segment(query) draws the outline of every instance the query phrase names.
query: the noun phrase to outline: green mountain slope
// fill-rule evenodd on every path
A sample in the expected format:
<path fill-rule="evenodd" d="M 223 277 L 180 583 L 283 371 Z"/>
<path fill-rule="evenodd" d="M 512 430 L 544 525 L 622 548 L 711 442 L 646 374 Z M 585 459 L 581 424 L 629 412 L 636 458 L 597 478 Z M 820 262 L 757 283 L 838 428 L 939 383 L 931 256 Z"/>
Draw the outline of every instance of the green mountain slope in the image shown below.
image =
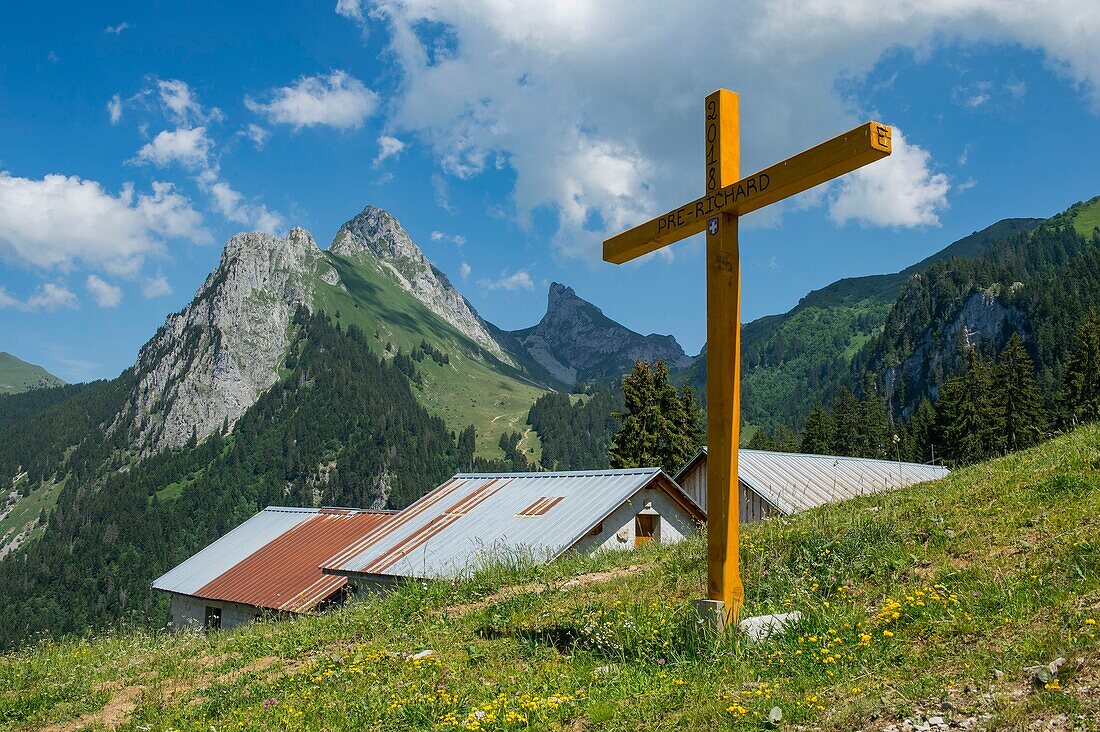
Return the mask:
<path fill-rule="evenodd" d="M 16 394 L 30 390 L 65 385 L 64 381 L 51 374 L 41 367 L 24 361 L 7 352 L 0 352 L 0 394 Z"/>
<path fill-rule="evenodd" d="M 978 258 L 942 260 L 906 282 L 884 322 L 883 330 L 858 355 L 853 366 L 862 380 L 875 379 L 896 412 L 907 416 L 922 397 L 937 398 L 944 380 L 960 368 L 966 343 L 988 353 L 998 352 L 1014 332 L 1021 335 L 1036 366 L 1041 388 L 1049 402 L 1061 378 L 1061 368 L 1074 333 L 1088 309 L 1100 308 L 1100 234 L 1091 223 L 1100 219 L 1100 198 L 1074 206 L 1034 228 L 1013 234 L 992 244 Z"/>
<path fill-rule="evenodd" d="M 338 328 L 326 318 L 300 310 L 294 319 L 285 376 L 244 413 L 230 434 L 215 433 L 206 439 L 136 461 L 127 451 L 128 431 L 104 429 L 133 386 L 133 372 L 86 389 L 77 396 L 0 433 L 0 467 L 6 476 L 18 471 L 17 485 L 31 492 L 16 508 L 33 506 L 48 513 L 48 528 L 37 524 L 25 529 L 38 537 L 0 563 L 0 648 L 20 643 L 37 633 L 65 634 L 106 627 L 120 619 L 154 628 L 164 623 L 166 605 L 148 586 L 152 579 L 269 504 L 404 507 L 453 473 L 469 468 L 502 469 L 476 459 L 470 434 L 457 435 L 419 403 L 407 376 L 412 360 L 380 359 L 364 332 L 354 325 Z M 40 456 L 36 463 L 16 465 L 25 453 Z"/>
<path fill-rule="evenodd" d="M 1100 428 L 1092 426 L 1032 450 L 960 471 L 945 479 L 745 527 L 740 550 L 747 597 L 744 615 L 798 609 L 804 618 L 792 632 L 757 643 L 700 639 L 690 602 L 704 592 L 706 545 L 702 536 L 675 547 L 651 546 L 630 554 L 608 553 L 593 559 L 566 558 L 548 566 L 486 571 L 465 584 L 414 583 L 386 596 L 369 598 L 325 615 L 200 636 L 123 632 L 100 638 L 46 642 L 3 658 L 0 669 L 0 718 L 10 729 L 35 730 L 58 724 L 137 730 L 201 729 L 386 730 L 736 730 L 787 729 L 897 731 L 928 726 L 979 730 L 1094 729 L 1100 713 L 1100 480 Z M 1047 676 L 1033 669 L 1064 658 Z M 782 711 L 782 723 L 766 722 L 775 707 Z"/>
<path fill-rule="evenodd" d="M 953 258 L 972 258 L 979 255 L 995 242 L 1035 227 L 1041 219 L 1005 219 L 957 241 L 931 256 L 897 273 L 843 279 L 808 294 L 788 313 L 764 317 L 742 327 L 742 405 L 745 421 L 772 431 L 779 425 L 797 426 L 814 402 L 829 399 L 841 384 L 850 383 L 853 358 L 883 325 L 903 285 L 913 274 L 924 271 L 933 264 Z M 706 360 L 703 356 L 689 367 L 687 377 L 700 394 L 705 394 Z"/>
<path fill-rule="evenodd" d="M 526 416 L 530 407 L 547 389 L 516 368 L 503 363 L 444 321 L 413 296 L 399 287 L 377 262 L 368 259 L 354 260 L 326 251 L 326 256 L 339 273 L 343 287 L 320 281 L 316 283 L 314 304 L 316 308 L 332 315 L 344 326 L 356 324 L 368 335 L 372 346 L 381 356 L 392 357 L 399 350 L 410 355 L 426 344 L 447 356 L 446 362 L 425 355 L 416 365 L 421 381 L 415 385 L 415 394 L 429 411 L 442 418 L 455 431 L 472 424 L 477 429 L 477 454 L 494 459 L 504 457 L 498 444 L 501 434 L 526 431 Z M 531 457 L 538 456 L 538 439 L 534 432 L 528 432 L 523 448 Z"/>

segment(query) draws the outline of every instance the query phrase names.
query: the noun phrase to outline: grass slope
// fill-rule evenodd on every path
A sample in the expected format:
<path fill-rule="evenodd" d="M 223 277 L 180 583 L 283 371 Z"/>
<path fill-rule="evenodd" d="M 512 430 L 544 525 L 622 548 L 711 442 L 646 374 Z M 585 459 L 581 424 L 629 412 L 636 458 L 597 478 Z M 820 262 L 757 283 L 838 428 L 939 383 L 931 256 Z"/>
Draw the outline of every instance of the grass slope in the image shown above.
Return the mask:
<path fill-rule="evenodd" d="M 1079 203 L 1069 209 L 1065 215 L 1071 222 L 1077 232 L 1087 238 L 1091 237 L 1096 229 L 1100 228 L 1100 197 L 1096 197 L 1087 202 Z"/>
<path fill-rule="evenodd" d="M 738 637 L 714 644 L 697 633 L 689 603 L 703 593 L 706 551 L 703 536 L 674 547 L 650 547 L 630 555 L 565 559 L 548 566 L 490 570 L 463 584 L 418 583 L 325 615 L 202 636 L 119 632 L 103 638 L 41 643 L 0 659 L 0 722 L 7 730 L 117 728 L 125 730 L 532 730 L 763 729 L 769 711 L 781 707 L 783 729 L 900 730 L 905 721 L 937 716 L 970 729 L 1097 729 L 1100 715 L 1100 426 L 1090 426 L 1029 451 L 956 472 L 944 480 L 746 527 L 741 548 L 748 614 L 794 609 L 804 612 L 803 624 L 787 635 L 752 646 Z M 1050 681 L 1031 686 L 1026 669 L 1062 657 L 1069 660 Z"/>
<path fill-rule="evenodd" d="M 39 388 L 65 385 L 65 382 L 39 366 L 25 362 L 11 354 L 6 352 L 0 352 L 0 394 L 15 394 Z"/>
<path fill-rule="evenodd" d="M 417 365 L 424 383 L 415 389 L 420 400 L 429 411 L 443 418 L 451 430 L 459 431 L 472 423 L 476 428 L 478 454 L 490 458 L 504 457 L 498 443 L 502 433 L 520 432 L 525 438 L 522 446 L 533 460 L 539 456 L 538 437 L 525 425 L 531 404 L 547 390 L 523 377 L 518 371 L 500 363 L 398 286 L 378 266 L 325 253 L 340 274 L 346 290 L 322 282 L 317 285 L 318 307 L 333 315 L 338 314 L 341 325 L 358 324 L 369 337 L 378 334 L 374 341 L 382 354 L 387 343 L 408 353 L 425 341 L 447 354 L 451 363 L 440 365 L 428 357 Z"/>

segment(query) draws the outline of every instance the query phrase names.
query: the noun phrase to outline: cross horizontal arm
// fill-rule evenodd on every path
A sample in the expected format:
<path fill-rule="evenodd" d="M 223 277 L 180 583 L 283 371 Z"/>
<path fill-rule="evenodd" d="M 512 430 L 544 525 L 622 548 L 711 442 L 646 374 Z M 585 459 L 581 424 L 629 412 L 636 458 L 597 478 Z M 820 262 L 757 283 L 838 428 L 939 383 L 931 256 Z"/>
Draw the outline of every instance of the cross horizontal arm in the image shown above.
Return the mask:
<path fill-rule="evenodd" d="M 613 263 L 621 264 L 703 231 L 709 218 L 720 213 L 743 215 L 801 192 L 889 155 L 891 151 L 890 127 L 872 121 L 748 177 L 706 195 L 605 241 L 603 260 Z"/>

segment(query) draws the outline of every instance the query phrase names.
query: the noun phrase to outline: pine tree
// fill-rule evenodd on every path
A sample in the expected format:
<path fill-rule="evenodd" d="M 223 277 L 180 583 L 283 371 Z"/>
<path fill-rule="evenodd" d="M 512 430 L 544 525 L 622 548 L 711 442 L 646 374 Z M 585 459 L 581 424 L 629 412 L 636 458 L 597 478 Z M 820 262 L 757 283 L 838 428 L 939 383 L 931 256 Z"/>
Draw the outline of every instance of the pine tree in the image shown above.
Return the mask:
<path fill-rule="evenodd" d="M 1069 426 L 1094 421 L 1100 418 L 1100 315 L 1095 311 L 1090 311 L 1078 328 L 1073 349 L 1068 357 L 1064 371 L 1062 388 L 1058 401 L 1063 423 Z"/>
<path fill-rule="evenodd" d="M 973 348 L 966 350 L 966 373 L 948 379 L 942 391 L 937 411 L 940 432 L 943 437 L 945 456 L 959 463 L 969 464 L 1003 452 L 1005 423 L 1003 408 L 995 389 L 993 370 L 986 359 Z"/>
<path fill-rule="evenodd" d="M 997 378 L 1005 426 L 1004 443 L 1007 450 L 1012 451 L 1023 449 L 1035 444 L 1040 440 L 1044 423 L 1042 398 L 1035 381 L 1033 362 L 1021 339 L 1014 333 L 1000 355 L 997 370 Z"/>
<path fill-rule="evenodd" d="M 660 419 L 657 396 L 649 363 L 640 359 L 635 364 L 630 374 L 622 379 L 622 389 L 624 400 L 624 411 L 612 414 L 621 423 L 609 452 L 611 466 L 615 468 L 642 467 L 659 464 L 657 449 L 657 436 Z"/>
<path fill-rule="evenodd" d="M 886 409 L 884 401 L 876 394 L 871 394 L 859 403 L 859 425 L 857 435 L 858 450 L 855 454 L 861 457 L 881 459 L 888 457 L 888 447 L 891 443 L 892 432 L 886 417 Z"/>
<path fill-rule="evenodd" d="M 851 392 L 846 388 L 841 388 L 840 392 L 833 404 L 832 411 L 833 433 L 830 449 L 831 454 L 846 456 L 858 456 L 862 452 L 863 444 L 863 439 L 861 435 L 861 416 L 859 403 Z"/>
<path fill-rule="evenodd" d="M 923 398 L 916 407 L 908 423 L 905 433 L 904 447 L 906 460 L 924 463 L 933 462 L 935 447 L 936 409 L 927 398 Z"/>
<path fill-rule="evenodd" d="M 815 403 L 804 424 L 800 447 L 801 452 L 811 454 L 829 454 L 832 448 L 833 425 L 830 415 L 820 403 Z"/>

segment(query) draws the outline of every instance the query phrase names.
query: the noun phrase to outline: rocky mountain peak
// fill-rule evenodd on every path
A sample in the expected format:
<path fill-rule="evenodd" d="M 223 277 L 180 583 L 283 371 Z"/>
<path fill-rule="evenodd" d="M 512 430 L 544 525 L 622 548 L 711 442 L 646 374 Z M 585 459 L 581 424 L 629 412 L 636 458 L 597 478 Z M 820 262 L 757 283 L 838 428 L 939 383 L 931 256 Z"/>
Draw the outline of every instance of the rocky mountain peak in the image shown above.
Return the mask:
<path fill-rule="evenodd" d="M 135 367 L 137 382 L 128 404 L 116 424 L 122 423 L 126 415 L 134 416 L 133 437 L 136 446 L 147 452 L 183 445 L 193 432 L 201 439 L 220 427 L 226 419 L 231 426 L 278 379 L 278 365 L 289 347 L 289 322 L 298 305 L 312 306 L 317 279 L 339 287 L 339 277 L 307 230 L 294 228 L 284 237 L 255 232 L 234 235 L 226 244 L 218 267 L 210 274 L 186 309 L 169 316 L 157 334 L 141 349 Z"/>
<path fill-rule="evenodd" d="M 435 267 L 394 216 L 381 208 L 368 205 L 362 212 L 343 225 L 335 236 L 329 252 L 345 258 L 375 263 L 401 287 L 415 297 L 430 310 L 503 363 L 514 366 L 515 362 L 472 306 L 454 287 L 444 273 Z"/>
<path fill-rule="evenodd" d="M 547 312 L 536 326 L 513 334 L 532 357 L 558 380 L 567 384 L 601 378 L 616 377 L 628 371 L 636 359 L 664 360 L 672 366 L 683 367 L 690 364 L 691 360 L 672 336 L 654 334 L 643 336 L 608 318 L 601 309 L 577 295 L 573 289 L 559 283 L 552 283 L 549 290 Z"/>

